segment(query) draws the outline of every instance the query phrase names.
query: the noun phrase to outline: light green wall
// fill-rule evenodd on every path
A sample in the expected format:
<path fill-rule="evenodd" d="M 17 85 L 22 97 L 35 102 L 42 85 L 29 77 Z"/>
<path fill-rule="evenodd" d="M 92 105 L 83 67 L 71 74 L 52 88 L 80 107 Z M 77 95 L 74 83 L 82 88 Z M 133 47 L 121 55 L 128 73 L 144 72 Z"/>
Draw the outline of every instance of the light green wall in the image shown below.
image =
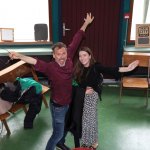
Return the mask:
<path fill-rule="evenodd" d="M 120 32 L 119 39 L 119 43 L 118 47 L 117 60 L 119 65 L 123 64 L 122 63 L 122 58 L 123 48 L 125 44 L 125 39 L 126 29 L 127 21 L 128 20 L 124 19 L 124 15 L 125 13 L 129 13 L 130 9 L 130 0 L 123 0 L 122 3 L 122 7 L 120 13 L 120 25 L 119 34 Z"/>
<path fill-rule="evenodd" d="M 52 29 L 53 41 L 54 43 L 59 41 L 60 40 L 59 36 L 59 32 L 60 20 L 60 6 L 59 8 L 60 4 L 60 0 L 52 0 Z"/>

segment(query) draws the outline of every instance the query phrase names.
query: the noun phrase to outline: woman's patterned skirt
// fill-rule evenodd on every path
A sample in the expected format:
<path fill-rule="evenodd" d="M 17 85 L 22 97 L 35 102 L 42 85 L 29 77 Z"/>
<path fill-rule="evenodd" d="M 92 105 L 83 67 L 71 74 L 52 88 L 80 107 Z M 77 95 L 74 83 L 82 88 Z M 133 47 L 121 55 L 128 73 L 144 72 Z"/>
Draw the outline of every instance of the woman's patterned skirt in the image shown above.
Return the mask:
<path fill-rule="evenodd" d="M 92 94 L 85 94 L 84 104 L 82 120 L 82 136 L 81 140 L 82 144 L 87 145 L 85 146 L 90 146 L 95 143 L 98 143 L 98 126 L 97 109 L 97 105 L 99 98 L 98 93 L 94 91 Z"/>

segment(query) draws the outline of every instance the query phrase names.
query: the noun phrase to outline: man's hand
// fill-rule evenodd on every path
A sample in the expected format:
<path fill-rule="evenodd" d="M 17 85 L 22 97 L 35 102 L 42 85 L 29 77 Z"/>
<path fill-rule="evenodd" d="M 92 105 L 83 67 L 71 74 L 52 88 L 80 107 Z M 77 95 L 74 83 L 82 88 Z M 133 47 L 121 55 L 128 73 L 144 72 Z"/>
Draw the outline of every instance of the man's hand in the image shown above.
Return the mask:
<path fill-rule="evenodd" d="M 12 51 L 14 52 L 10 52 L 9 55 L 9 56 L 12 60 L 15 59 L 20 59 L 20 55 L 19 57 L 20 54 L 16 52 Z"/>
<path fill-rule="evenodd" d="M 27 56 L 24 55 L 13 51 L 14 52 L 10 52 L 9 55 L 9 56 L 12 60 L 15 59 L 19 59 L 25 61 L 27 63 L 34 65 L 36 64 L 37 60 L 34 58 Z"/>
<path fill-rule="evenodd" d="M 86 18 L 84 18 L 84 23 L 80 29 L 80 30 L 85 31 L 88 25 L 92 23 L 94 19 L 94 17 L 90 14 L 92 13 L 87 13 Z"/>
<path fill-rule="evenodd" d="M 92 23 L 93 19 L 94 21 L 94 16 L 91 15 L 91 13 L 87 13 L 86 18 L 84 18 L 84 20 L 87 25 L 91 23 Z"/>

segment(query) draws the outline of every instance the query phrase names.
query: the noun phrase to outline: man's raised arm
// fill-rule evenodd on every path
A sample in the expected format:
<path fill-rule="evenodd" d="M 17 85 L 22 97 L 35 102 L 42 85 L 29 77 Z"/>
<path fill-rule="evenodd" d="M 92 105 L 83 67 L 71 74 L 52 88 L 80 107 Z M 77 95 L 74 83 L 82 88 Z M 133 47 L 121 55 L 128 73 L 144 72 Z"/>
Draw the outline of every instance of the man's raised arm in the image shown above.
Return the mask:
<path fill-rule="evenodd" d="M 13 59 L 19 59 L 25 61 L 25 62 L 30 64 L 35 65 L 37 61 L 35 58 L 24 55 L 16 52 L 10 52 L 9 55 L 10 58 Z"/>

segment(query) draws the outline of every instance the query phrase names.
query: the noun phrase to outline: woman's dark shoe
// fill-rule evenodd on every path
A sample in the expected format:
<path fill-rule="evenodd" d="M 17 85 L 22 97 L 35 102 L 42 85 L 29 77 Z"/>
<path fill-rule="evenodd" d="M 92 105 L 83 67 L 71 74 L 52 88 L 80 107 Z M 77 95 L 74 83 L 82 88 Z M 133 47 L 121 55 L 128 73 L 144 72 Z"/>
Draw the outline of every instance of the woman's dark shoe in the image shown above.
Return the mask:
<path fill-rule="evenodd" d="M 95 146 L 92 146 L 88 147 L 92 149 L 90 150 L 96 150 L 98 146 L 98 144 L 95 144 Z"/>
<path fill-rule="evenodd" d="M 97 149 L 92 146 L 88 147 L 92 150 L 96 150 Z"/>
<path fill-rule="evenodd" d="M 80 146 L 85 148 L 88 147 L 87 145 L 83 144 Z"/>

